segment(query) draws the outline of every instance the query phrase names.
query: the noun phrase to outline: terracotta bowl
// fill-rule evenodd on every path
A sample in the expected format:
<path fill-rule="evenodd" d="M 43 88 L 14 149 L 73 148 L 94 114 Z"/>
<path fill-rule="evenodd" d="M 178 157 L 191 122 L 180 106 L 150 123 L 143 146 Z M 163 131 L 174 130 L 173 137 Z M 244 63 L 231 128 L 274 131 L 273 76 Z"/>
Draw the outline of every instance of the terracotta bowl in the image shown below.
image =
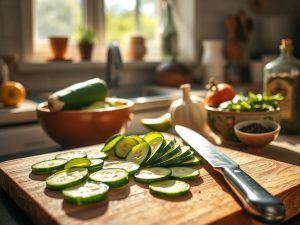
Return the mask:
<path fill-rule="evenodd" d="M 245 121 L 237 123 L 234 127 L 234 130 L 236 135 L 240 141 L 248 146 L 249 151 L 253 152 L 254 153 L 263 153 L 265 150 L 264 146 L 268 144 L 277 138 L 279 134 L 281 128 L 279 124 L 277 122 L 265 120 L 248 120 L 250 121 Z M 264 133 L 248 133 L 241 131 L 242 128 L 249 125 L 254 123 L 259 124 L 265 127 L 271 128 L 273 130 L 272 131 Z"/>
<path fill-rule="evenodd" d="M 55 141 L 65 147 L 77 147 L 91 145 L 105 142 L 106 139 L 116 133 L 124 133 L 129 124 L 134 103 L 129 100 L 117 98 L 107 98 L 107 102 L 119 102 L 124 104 L 120 106 L 101 109 L 85 110 L 72 110 L 57 112 L 50 112 L 48 108 L 47 102 L 40 103 L 37 107 L 37 116 L 45 132 Z"/>
<path fill-rule="evenodd" d="M 230 144 L 240 144 L 240 142 L 236 135 L 234 131 L 234 125 L 240 122 L 250 120 L 269 120 L 277 122 L 280 122 L 280 110 L 264 112 L 231 112 L 223 111 L 213 107 L 206 106 L 207 116 L 208 120 L 208 124 L 213 132 L 217 134 L 222 139 L 223 143 Z"/>

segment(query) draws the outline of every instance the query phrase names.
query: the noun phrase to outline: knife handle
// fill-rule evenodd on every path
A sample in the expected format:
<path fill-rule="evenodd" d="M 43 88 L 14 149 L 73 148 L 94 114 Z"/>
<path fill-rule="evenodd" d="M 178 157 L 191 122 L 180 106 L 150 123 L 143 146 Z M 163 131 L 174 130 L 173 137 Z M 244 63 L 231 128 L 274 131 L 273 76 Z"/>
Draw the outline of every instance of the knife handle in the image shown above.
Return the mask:
<path fill-rule="evenodd" d="M 274 197 L 268 192 L 246 173 L 238 167 L 239 168 L 225 168 L 221 171 L 226 181 L 234 192 L 235 192 L 243 204 L 244 208 L 256 219 L 262 222 L 269 224 L 277 224 L 283 221 L 285 216 L 285 209 L 283 203 L 279 199 Z"/>

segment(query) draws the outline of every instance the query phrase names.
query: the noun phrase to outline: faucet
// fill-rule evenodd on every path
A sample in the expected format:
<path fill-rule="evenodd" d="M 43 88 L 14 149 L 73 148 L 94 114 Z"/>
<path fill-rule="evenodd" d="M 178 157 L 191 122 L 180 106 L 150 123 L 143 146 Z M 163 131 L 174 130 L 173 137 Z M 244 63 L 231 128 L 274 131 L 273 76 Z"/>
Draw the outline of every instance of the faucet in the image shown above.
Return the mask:
<path fill-rule="evenodd" d="M 118 70 L 120 70 L 123 66 L 121 55 L 119 48 L 117 44 L 118 43 L 111 43 L 108 48 L 107 55 L 107 60 L 105 68 L 105 80 L 109 88 L 114 88 L 118 87 L 119 77 Z"/>

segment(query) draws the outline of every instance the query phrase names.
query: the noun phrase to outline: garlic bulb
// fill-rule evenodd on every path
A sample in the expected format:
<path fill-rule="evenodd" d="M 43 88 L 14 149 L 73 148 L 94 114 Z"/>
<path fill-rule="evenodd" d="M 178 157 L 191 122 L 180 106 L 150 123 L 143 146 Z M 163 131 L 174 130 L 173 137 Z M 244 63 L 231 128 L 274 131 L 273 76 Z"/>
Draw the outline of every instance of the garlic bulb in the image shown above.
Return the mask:
<path fill-rule="evenodd" d="M 181 89 L 183 93 L 182 99 L 178 99 L 172 103 L 169 109 L 169 112 L 171 116 L 171 122 L 173 126 L 178 125 L 182 125 L 190 128 L 198 132 L 203 132 L 206 126 L 206 111 L 204 107 L 204 102 L 202 98 L 195 96 L 191 95 L 191 88 L 190 84 L 185 84 L 180 86 Z"/>

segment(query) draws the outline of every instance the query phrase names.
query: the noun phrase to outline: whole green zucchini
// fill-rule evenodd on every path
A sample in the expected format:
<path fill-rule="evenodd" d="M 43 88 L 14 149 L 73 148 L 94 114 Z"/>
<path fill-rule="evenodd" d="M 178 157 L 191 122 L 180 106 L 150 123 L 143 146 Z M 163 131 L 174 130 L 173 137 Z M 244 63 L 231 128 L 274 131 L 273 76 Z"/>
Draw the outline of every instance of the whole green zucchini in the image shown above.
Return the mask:
<path fill-rule="evenodd" d="M 107 87 L 106 82 L 98 78 L 93 79 L 89 80 L 69 86 L 52 94 L 48 98 L 48 106 L 50 110 L 54 112 L 64 110 L 76 110 L 81 108 L 87 106 L 96 101 L 104 101 L 107 95 Z"/>

